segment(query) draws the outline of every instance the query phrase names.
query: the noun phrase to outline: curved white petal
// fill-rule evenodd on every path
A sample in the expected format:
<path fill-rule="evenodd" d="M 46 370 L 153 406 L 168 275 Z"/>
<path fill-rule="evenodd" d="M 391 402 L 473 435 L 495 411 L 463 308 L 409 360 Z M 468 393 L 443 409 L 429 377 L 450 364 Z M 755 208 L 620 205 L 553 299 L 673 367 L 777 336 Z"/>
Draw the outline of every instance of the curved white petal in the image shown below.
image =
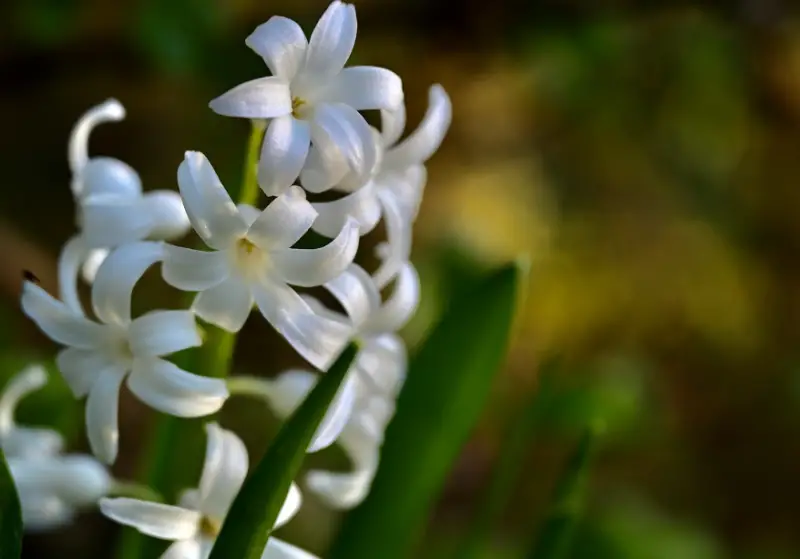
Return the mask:
<path fill-rule="evenodd" d="M 262 250 L 268 250 L 274 248 L 288 248 L 295 244 L 311 227 L 317 216 L 316 212 L 310 203 L 306 200 L 304 192 L 298 187 L 294 186 L 273 200 L 252 224 L 247 233 L 247 237 Z"/>
<path fill-rule="evenodd" d="M 225 248 L 246 231 L 247 227 L 244 221 L 206 156 L 199 152 L 186 151 L 185 157 L 178 170 L 178 184 L 185 208 L 194 229 L 208 246 L 219 249 Z"/>
<path fill-rule="evenodd" d="M 162 356 L 193 347 L 199 347 L 202 343 L 195 321 L 194 315 L 191 311 L 175 310 L 164 310 L 160 311 L 151 311 L 133 320 L 128 329 L 128 340 L 131 352 L 135 357 L 146 356 Z"/>
<path fill-rule="evenodd" d="M 371 276 L 357 264 L 351 264 L 342 274 L 324 284 L 325 288 L 333 295 L 342 306 L 353 323 L 357 328 L 368 321 L 373 314 L 377 312 L 381 305 L 381 296 Z"/>
<path fill-rule="evenodd" d="M 356 66 L 345 68 L 329 82 L 324 94 L 325 101 L 335 103 L 343 103 L 357 110 L 370 110 L 374 109 L 395 110 L 403 104 L 403 90 L 401 78 L 395 73 L 387 69 L 373 66 Z"/>
<path fill-rule="evenodd" d="M 383 247 L 382 262 L 378 270 L 372 275 L 379 289 L 383 288 L 397 275 L 404 263 L 408 261 L 410 257 L 412 241 L 412 223 L 408 214 L 400 204 L 398 199 L 390 192 L 380 191 L 379 196 L 383 209 L 387 238 L 387 242 Z"/>
<path fill-rule="evenodd" d="M 350 106 L 340 103 L 323 103 L 316 107 L 311 129 L 312 143 L 318 148 L 322 160 L 335 162 L 341 160 L 347 161 L 350 171 L 360 180 L 361 184 L 366 184 L 375 167 L 378 157 L 377 148 L 372 130 L 362 115 Z"/>
<path fill-rule="evenodd" d="M 90 390 L 86 405 L 86 421 L 87 435 L 93 454 L 102 461 L 108 464 L 113 464 L 116 458 L 118 449 L 118 407 L 119 391 L 126 372 L 122 367 L 116 366 L 97 372 L 97 377 Z"/>
<path fill-rule="evenodd" d="M 81 192 L 77 201 L 84 201 L 93 196 L 114 196 L 133 202 L 139 200 L 142 194 L 141 180 L 137 172 L 128 164 L 116 158 L 102 156 L 90 158 L 79 174 L 73 176 L 73 188 L 78 183 L 77 189 Z"/>
<path fill-rule="evenodd" d="M 420 298 L 420 281 L 417 271 L 410 262 L 404 262 L 400 267 L 396 277 L 394 289 L 388 300 L 371 316 L 365 328 L 375 332 L 395 332 L 402 328 L 410 319 L 416 311 Z"/>
<path fill-rule="evenodd" d="M 281 527 L 288 523 L 297 513 L 302 505 L 302 495 L 296 483 L 292 482 L 290 486 L 289 491 L 279 513 L 278 517 L 275 522 L 273 529 L 276 529 Z"/>
<path fill-rule="evenodd" d="M 334 201 L 313 203 L 312 207 L 320 214 L 313 224 L 313 229 L 320 234 L 332 238 L 340 232 L 349 217 L 358 221 L 359 235 L 363 236 L 373 230 L 381 218 L 381 208 L 374 191 L 374 186 L 371 182 L 354 192 Z"/>
<path fill-rule="evenodd" d="M 270 251 L 270 258 L 272 262 L 274 273 L 287 283 L 300 286 L 311 287 L 320 285 L 334 278 L 340 274 L 353 262 L 359 243 L 358 224 L 353 220 L 348 220 L 337 237 L 323 247 L 316 249 L 278 249 Z"/>
<path fill-rule="evenodd" d="M 104 498 L 99 501 L 100 511 L 109 518 L 121 524 L 135 528 L 142 533 L 156 538 L 168 540 L 183 540 L 192 538 L 197 532 L 200 516 L 198 512 L 174 506 L 128 498 Z"/>
<path fill-rule="evenodd" d="M 319 559 L 318 556 L 312 554 L 300 548 L 274 537 L 270 537 L 260 559 Z"/>
<path fill-rule="evenodd" d="M 86 282 L 90 284 L 94 282 L 98 270 L 100 266 L 108 256 L 111 250 L 107 249 L 91 249 L 88 253 L 81 268 L 81 274 Z"/>
<path fill-rule="evenodd" d="M 323 14 L 314 29 L 309 40 L 303 73 L 312 76 L 332 76 L 341 71 L 350 56 L 355 43 L 357 28 L 355 6 L 335 0 L 329 6 Z"/>
<path fill-rule="evenodd" d="M 225 518 L 232 503 L 239 491 L 248 471 L 249 461 L 247 450 L 240 438 L 233 432 L 221 428 L 215 423 L 206 424 L 207 442 L 204 466 L 199 487 L 200 495 L 200 506 L 203 513 L 216 518 Z"/>
<path fill-rule="evenodd" d="M 113 367 L 114 363 L 105 353 L 97 351 L 72 348 L 67 348 L 57 354 L 56 362 L 59 370 L 75 397 L 82 397 L 88 394 L 100 371 Z"/>
<path fill-rule="evenodd" d="M 253 305 L 253 298 L 250 286 L 237 277 L 231 276 L 219 284 L 198 294 L 192 305 L 192 310 L 197 316 L 230 332 L 239 332 L 248 318 Z"/>
<path fill-rule="evenodd" d="M 262 145 L 257 175 L 259 185 L 268 196 L 277 196 L 294 184 L 299 176 L 308 154 L 310 143 L 310 124 L 306 121 L 297 119 L 290 115 L 285 115 L 274 119 L 268 125 Z"/>
<path fill-rule="evenodd" d="M 381 110 L 381 135 L 383 147 L 387 149 L 394 145 L 399 140 L 403 133 L 406 122 L 406 113 L 405 104 L 401 103 L 398 107 L 392 110 Z"/>
<path fill-rule="evenodd" d="M 294 76 L 304 61 L 308 42 L 304 32 L 297 23 L 290 19 L 280 16 L 273 16 L 266 22 L 258 26 L 245 40 L 245 44 L 262 57 L 273 75 L 288 81 Z"/>
<path fill-rule="evenodd" d="M 66 306 L 71 310 L 78 314 L 83 315 L 84 311 L 80 302 L 77 286 L 77 281 L 79 270 L 88 257 L 90 251 L 86 246 L 82 237 L 79 235 L 73 237 L 63 246 L 58 258 L 58 270 L 59 296 Z"/>
<path fill-rule="evenodd" d="M 80 210 L 83 236 L 87 245 L 92 248 L 98 248 L 111 247 L 144 239 L 153 227 L 153 220 L 142 199 L 131 199 L 114 194 L 90 195 L 82 204 Z"/>
<path fill-rule="evenodd" d="M 100 498 L 108 494 L 111 487 L 111 477 L 106 467 L 91 456 L 74 454 L 57 457 L 57 474 L 51 478 L 51 483 L 55 484 L 59 496 L 72 505 L 81 506 L 95 505 Z"/>
<path fill-rule="evenodd" d="M 164 280 L 172 286 L 185 291 L 201 291 L 219 284 L 230 275 L 230 266 L 229 257 L 226 251 L 202 251 L 166 244 L 164 248 L 164 258 L 162 266 L 162 275 Z"/>
<path fill-rule="evenodd" d="M 224 380 L 196 375 L 183 370 L 174 364 L 158 358 L 136 358 L 133 363 L 133 369 L 127 380 L 128 387 L 139 399 L 158 411 L 178 417 L 200 417 L 216 412 L 221 408 L 228 396 L 228 392 Z"/>
<path fill-rule="evenodd" d="M 143 197 L 143 205 L 151 218 L 151 227 L 147 234 L 148 238 L 165 240 L 179 238 L 188 232 L 191 226 L 190 222 L 179 193 L 169 190 L 159 190 L 145 193 Z"/>
<path fill-rule="evenodd" d="M 426 162 L 439 147 L 449 127 L 452 116 L 452 108 L 450 98 L 442 87 L 438 84 L 431 87 L 429 91 L 429 107 L 418 128 L 399 144 L 385 153 L 383 163 L 385 168 L 403 169 L 408 166 Z"/>
<path fill-rule="evenodd" d="M 407 351 L 402 339 L 394 334 L 384 334 L 368 337 L 357 357 L 354 367 L 359 379 L 363 382 L 367 395 L 371 398 L 377 395 L 386 398 L 394 398 L 404 382 L 407 368 Z"/>
<path fill-rule="evenodd" d="M 305 164 L 300 175 L 300 182 L 305 190 L 312 193 L 318 193 L 323 192 L 340 183 L 350 171 L 349 164 L 338 151 L 329 151 L 324 158 L 318 147 L 312 142 Z M 318 137 L 325 131 L 317 131 Z"/>
<path fill-rule="evenodd" d="M 160 559 L 204 559 L 209 556 L 204 552 L 203 545 L 200 539 L 194 538 L 176 541 L 170 545 L 164 553 L 160 557 Z"/>
<path fill-rule="evenodd" d="M 267 320 L 289 343 L 303 358 L 320 370 L 325 371 L 340 353 L 353 333 L 351 326 L 346 323 L 317 315 L 303 299 L 292 289 L 284 284 L 271 282 L 261 285 L 255 285 L 253 289 L 256 305 Z"/>
<path fill-rule="evenodd" d="M 18 404 L 23 397 L 43 387 L 47 382 L 47 371 L 40 365 L 30 365 L 12 377 L 4 387 L 0 400 L 0 438 L 7 436 L 15 426 L 14 415 Z"/>
<path fill-rule="evenodd" d="M 219 115 L 255 119 L 263 119 L 274 118 L 292 113 L 292 102 L 288 82 L 275 76 L 271 76 L 252 80 L 241 84 L 214 99 L 209 103 L 209 107 Z"/>
<path fill-rule="evenodd" d="M 342 432 L 350 418 L 355 404 L 358 387 L 357 378 L 352 375 L 348 375 L 327 410 L 307 449 L 308 453 L 316 452 L 333 444 Z"/>
<path fill-rule="evenodd" d="M 293 413 L 319 380 L 320 375 L 304 370 L 288 370 L 281 373 L 274 379 L 264 379 L 268 389 L 265 394 L 272 409 L 282 420 Z"/>
<path fill-rule="evenodd" d="M 24 281 L 21 303 L 24 313 L 35 322 L 40 329 L 53 340 L 63 345 L 86 349 L 91 349 L 103 345 L 108 338 L 104 327 L 72 311 L 63 303 L 54 298 L 36 284 L 29 281 Z"/>
<path fill-rule="evenodd" d="M 251 227 L 261 213 L 261 210 L 253 206 L 248 204 L 244 204 L 240 203 L 237 207 L 241 215 L 248 227 Z"/>
<path fill-rule="evenodd" d="M 369 471 L 358 471 L 351 473 L 339 473 L 320 470 L 311 470 L 306 476 L 306 482 L 308 489 L 318 496 L 325 504 L 334 509 L 341 510 L 353 508 L 362 502 L 367 495 L 371 486 L 374 473 Z"/>
<path fill-rule="evenodd" d="M 81 116 L 71 131 L 68 148 L 68 163 L 73 174 L 79 173 L 88 161 L 88 143 L 91 132 L 97 125 L 106 122 L 113 122 L 120 121 L 125 118 L 125 108 L 117 99 L 110 98 L 102 103 L 91 108 Z M 76 191 L 73 186 L 73 194 L 78 195 L 80 191 Z"/>
<path fill-rule="evenodd" d="M 163 258 L 164 253 L 162 244 L 158 242 L 149 242 L 143 241 L 124 245 L 112 251 L 99 268 L 92 289 L 92 305 L 96 316 L 104 323 L 125 325 L 131 321 L 131 301 L 133 288 L 148 268 Z"/>
<path fill-rule="evenodd" d="M 56 496 L 38 492 L 24 493 L 20 492 L 20 500 L 23 524 L 25 531 L 30 533 L 45 532 L 70 524 L 75 517 L 75 509 Z M 14 469 L 10 459 L 8 465 Z"/>

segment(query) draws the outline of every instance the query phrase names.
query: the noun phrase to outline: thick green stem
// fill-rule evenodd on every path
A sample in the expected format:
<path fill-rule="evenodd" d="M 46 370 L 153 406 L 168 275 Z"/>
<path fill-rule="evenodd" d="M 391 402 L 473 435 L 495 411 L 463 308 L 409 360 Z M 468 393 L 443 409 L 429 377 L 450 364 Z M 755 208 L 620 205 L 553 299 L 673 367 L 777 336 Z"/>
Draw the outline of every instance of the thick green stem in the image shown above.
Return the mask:
<path fill-rule="evenodd" d="M 132 482 L 120 480 L 113 480 L 108 496 L 113 497 L 125 497 L 155 502 L 163 502 L 163 497 L 157 492 L 147 486 Z"/>

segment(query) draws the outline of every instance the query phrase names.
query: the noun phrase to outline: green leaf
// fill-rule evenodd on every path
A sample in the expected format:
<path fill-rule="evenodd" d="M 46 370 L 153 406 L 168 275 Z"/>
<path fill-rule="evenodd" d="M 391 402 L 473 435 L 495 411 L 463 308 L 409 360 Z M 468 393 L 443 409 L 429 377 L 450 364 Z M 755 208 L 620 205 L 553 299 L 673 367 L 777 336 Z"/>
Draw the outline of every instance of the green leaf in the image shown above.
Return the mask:
<path fill-rule="evenodd" d="M 570 457 L 563 473 L 557 484 L 549 512 L 539 536 L 527 559 L 561 559 L 568 556 L 572 544 L 574 532 L 583 511 L 585 487 L 585 481 L 588 475 L 590 454 L 601 428 L 599 424 L 594 424 L 586 430 L 574 452 Z"/>
<path fill-rule="evenodd" d="M 297 475 L 306 454 L 306 449 L 336 394 L 357 352 L 357 347 L 352 343 L 324 375 L 293 415 L 288 419 L 263 457 L 246 481 L 233 503 L 210 555 L 210 559 L 226 559 L 234 557 L 242 559 L 260 559 L 293 480 Z"/>
<path fill-rule="evenodd" d="M 4 559 L 18 559 L 21 555 L 23 529 L 20 504 L 16 489 L 3 453 L 0 448 L 0 556 Z"/>
<path fill-rule="evenodd" d="M 478 419 L 490 392 L 494 375 L 500 367 L 507 350 L 519 289 L 526 275 L 520 266 L 510 264 L 479 283 L 473 291 L 456 297 L 410 364 L 408 378 L 398 400 L 397 412 L 387 429 L 380 466 L 368 498 L 347 517 L 330 555 L 330 559 L 388 559 L 409 557 L 416 539 L 452 465 Z"/>

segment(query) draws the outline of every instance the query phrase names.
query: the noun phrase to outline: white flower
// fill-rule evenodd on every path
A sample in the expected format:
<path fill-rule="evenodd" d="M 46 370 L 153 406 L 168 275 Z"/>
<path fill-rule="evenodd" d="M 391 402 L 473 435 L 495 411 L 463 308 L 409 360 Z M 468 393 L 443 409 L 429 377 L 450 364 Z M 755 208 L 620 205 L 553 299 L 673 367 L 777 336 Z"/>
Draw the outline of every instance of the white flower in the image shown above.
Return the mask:
<path fill-rule="evenodd" d="M 147 268 L 163 257 L 162 243 L 142 241 L 125 245 L 113 251 L 100 267 L 92 291 L 92 306 L 98 321 L 90 320 L 51 296 L 35 283 L 24 282 L 22 298 L 22 309 L 51 339 L 68 347 L 58 354 L 57 365 L 76 397 L 87 395 L 86 418 L 87 433 L 93 453 L 105 462 L 112 463 L 116 458 L 118 443 L 117 413 L 119 389 L 126 376 L 129 389 L 141 400 L 159 411 L 182 417 L 196 417 L 213 413 L 221 407 L 228 395 L 224 381 L 194 375 L 163 359 L 165 355 L 202 344 L 191 311 L 170 310 L 149 312 L 135 319 L 131 318 L 131 291 Z"/>
<path fill-rule="evenodd" d="M 177 193 L 173 191 L 161 190 L 143 193 L 140 178 L 133 168 L 116 158 L 88 156 L 88 142 L 91 131 L 99 123 L 123 120 L 125 113 L 124 107 L 115 99 L 110 99 L 88 111 L 79 119 L 72 132 L 69 144 L 69 163 L 73 175 L 71 185 L 77 208 L 77 220 L 80 232 L 65 245 L 60 256 L 59 267 L 60 298 L 71 308 L 79 309 L 76 286 L 78 271 L 82 266 L 85 279 L 91 282 L 99 265 L 108 253 L 108 249 L 127 243 L 144 239 L 173 239 L 183 235 L 189 230 L 189 222 Z"/>
<path fill-rule="evenodd" d="M 276 15 L 257 28 L 246 40 L 246 44 L 264 59 L 273 76 L 245 82 L 210 102 L 211 109 L 222 115 L 255 119 L 271 119 L 263 142 L 258 175 L 260 185 L 268 195 L 277 195 L 293 184 L 299 175 L 308 157 L 324 159 L 329 172 L 303 180 L 303 185 L 308 191 L 319 192 L 327 189 L 348 172 L 353 171 L 365 182 L 375 162 L 376 155 L 368 124 L 357 111 L 373 109 L 394 110 L 403 103 L 402 81 L 394 72 L 378 67 L 360 66 L 344 68 L 355 44 L 357 23 L 354 6 L 337 1 L 332 2 L 320 19 L 308 41 L 298 23 Z"/>
<path fill-rule="evenodd" d="M 43 386 L 47 380 L 46 372 L 41 366 L 33 365 L 25 369 L 11 379 L 0 398 L 0 443 L 6 456 L 11 474 L 19 496 L 25 530 L 33 531 L 46 530 L 67 524 L 78 509 L 93 505 L 110 490 L 112 481 L 107 469 L 91 456 L 77 455 L 60 455 L 63 440 L 60 434 L 49 429 L 18 426 L 14 421 L 14 411 L 20 399 L 29 393 Z"/>
<path fill-rule="evenodd" d="M 269 322 L 302 356 L 315 366 L 325 370 L 342 348 L 351 334 L 346 325 L 317 316 L 306 302 L 289 285 L 310 287 L 320 285 L 341 273 L 352 261 L 357 250 L 359 239 L 355 222 L 346 223 L 335 239 L 325 247 L 309 250 L 291 248 L 310 228 L 316 214 L 300 189 L 296 187 L 274 199 L 262 213 L 249 206 L 235 206 L 207 158 L 199 152 L 188 152 L 178 171 L 179 188 L 194 229 L 212 251 L 201 251 L 167 245 L 162 275 L 168 283 L 182 290 L 199 291 L 192 308 L 199 317 L 231 332 L 240 331 L 254 303 Z"/>
<path fill-rule="evenodd" d="M 410 255 L 412 236 L 411 227 L 418 212 L 426 180 L 426 171 L 424 164 L 439 147 L 449 127 L 452 115 L 452 107 L 448 95 L 440 85 L 433 85 L 429 91 L 429 107 L 419 127 L 405 139 L 398 143 L 405 126 L 405 110 L 403 106 L 394 111 L 381 111 L 382 121 L 382 131 L 377 136 L 379 157 L 370 182 L 353 192 L 352 184 L 357 184 L 357 177 L 345 177 L 334 189 L 351 193 L 337 200 L 312 204 L 320 214 L 313 226 L 314 230 L 325 236 L 331 236 L 349 217 L 359 221 L 360 234 L 364 235 L 374 228 L 382 216 L 385 220 L 388 242 L 383 249 L 383 263 L 375 275 L 375 280 L 381 288 L 390 282 Z"/>
<path fill-rule="evenodd" d="M 405 347 L 401 339 L 392 333 L 404 325 L 416 309 L 419 298 L 419 279 L 412 265 L 407 262 L 401 269 L 393 295 L 383 305 L 373 279 L 360 267 L 353 265 L 343 274 L 325 286 L 344 307 L 358 332 L 361 348 L 325 418 L 326 431 L 315 433 L 318 449 L 337 440 L 353 462 L 353 472 L 310 471 L 307 477 L 308 487 L 333 508 L 350 508 L 357 505 L 367 494 L 378 465 L 379 450 L 385 428 L 394 413 L 394 401 L 404 381 L 407 367 Z M 289 370 L 268 382 L 266 395 L 271 406 L 279 416 L 285 417 L 294 412 L 319 379 L 318 375 L 303 370 Z M 317 302 L 312 302 L 320 313 L 335 315 L 332 311 L 326 310 Z M 340 315 L 338 320 L 345 321 L 349 319 Z"/>
<path fill-rule="evenodd" d="M 212 423 L 206 426 L 208 440 L 204 465 L 199 488 L 185 492 L 180 500 L 180 507 L 127 498 L 101 499 L 100 510 L 109 518 L 124 525 L 131 526 L 146 535 L 174 542 L 163 555 L 161 559 L 203 559 L 208 557 L 230 507 L 244 482 L 248 468 L 248 455 L 245 446 L 235 434 Z M 310 559 L 314 556 L 281 540 L 270 538 L 261 559 Z M 295 515 L 301 504 L 301 493 L 293 483 L 276 522 L 276 528 L 285 524 Z"/>

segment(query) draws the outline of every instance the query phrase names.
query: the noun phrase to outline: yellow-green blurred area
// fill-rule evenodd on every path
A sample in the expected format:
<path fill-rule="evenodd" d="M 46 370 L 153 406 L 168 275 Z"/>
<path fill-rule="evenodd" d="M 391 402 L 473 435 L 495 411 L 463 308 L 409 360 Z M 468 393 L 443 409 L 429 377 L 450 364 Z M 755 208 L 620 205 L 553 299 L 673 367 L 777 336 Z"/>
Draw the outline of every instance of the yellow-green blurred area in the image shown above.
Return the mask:
<path fill-rule="evenodd" d="M 518 558 L 533 539 L 565 457 L 585 423 L 600 417 L 607 425 L 591 474 L 586 512 L 571 557 L 584 559 L 778 559 L 800 557 L 800 107 L 800 14 L 789 0 L 667 1 L 356 0 L 360 33 L 351 63 L 387 66 L 403 76 L 410 125 L 415 126 L 426 108 L 428 86 L 440 82 L 452 96 L 455 117 L 448 137 L 432 160 L 412 256 L 423 278 L 423 306 L 405 333 L 413 347 L 447 301 L 486 268 L 528 252 L 533 266 L 518 335 L 482 421 L 452 472 L 420 548 L 419 557 L 447 557 L 469 530 L 509 428 L 535 394 L 541 362 L 559 356 L 554 402 L 534 436 L 511 501 L 494 533 L 493 559 Z M 113 95 L 129 112 L 125 122 L 101 126 L 93 135 L 90 153 L 116 156 L 139 170 L 146 188 L 175 188 L 176 168 L 188 148 L 206 153 L 227 185 L 237 187 L 247 138 L 247 123 L 214 115 L 206 106 L 210 99 L 242 81 L 266 74 L 262 60 L 243 45 L 252 29 L 275 13 L 291 17 L 310 31 L 327 1 L 97 0 L 21 0 L 0 6 L 0 159 L 3 187 L 0 217 L 3 377 L 29 356 L 51 361 L 56 349 L 17 310 L 22 268 L 32 269 L 52 292 L 57 251 L 75 229 L 65 145 L 72 125 L 85 109 Z M 25 557 L 69 556 L 105 558 L 120 530 L 93 512 L 68 529 L 27 540 Z M 271 375 L 299 361 L 275 334 L 254 319 L 244 330 L 235 357 L 237 371 Z M 60 426 L 76 449 L 87 448 L 81 428 L 83 409 L 53 376 L 53 387 L 29 399 L 21 410 L 22 418 Z M 156 415 L 126 394 L 123 399 L 121 453 L 114 472 L 122 478 L 135 476 L 147 428 Z M 258 403 L 236 401 L 221 420 L 241 434 L 257 459 L 277 429 L 276 420 Z M 280 534 L 322 553 L 340 518 L 308 495 L 302 513 Z M 137 306 L 178 304 L 153 274 L 136 290 Z M 309 460 L 347 465 L 334 450 Z M 200 471 L 201 454 L 174 458 Z M 379 229 L 364 245 L 381 240 Z"/>

